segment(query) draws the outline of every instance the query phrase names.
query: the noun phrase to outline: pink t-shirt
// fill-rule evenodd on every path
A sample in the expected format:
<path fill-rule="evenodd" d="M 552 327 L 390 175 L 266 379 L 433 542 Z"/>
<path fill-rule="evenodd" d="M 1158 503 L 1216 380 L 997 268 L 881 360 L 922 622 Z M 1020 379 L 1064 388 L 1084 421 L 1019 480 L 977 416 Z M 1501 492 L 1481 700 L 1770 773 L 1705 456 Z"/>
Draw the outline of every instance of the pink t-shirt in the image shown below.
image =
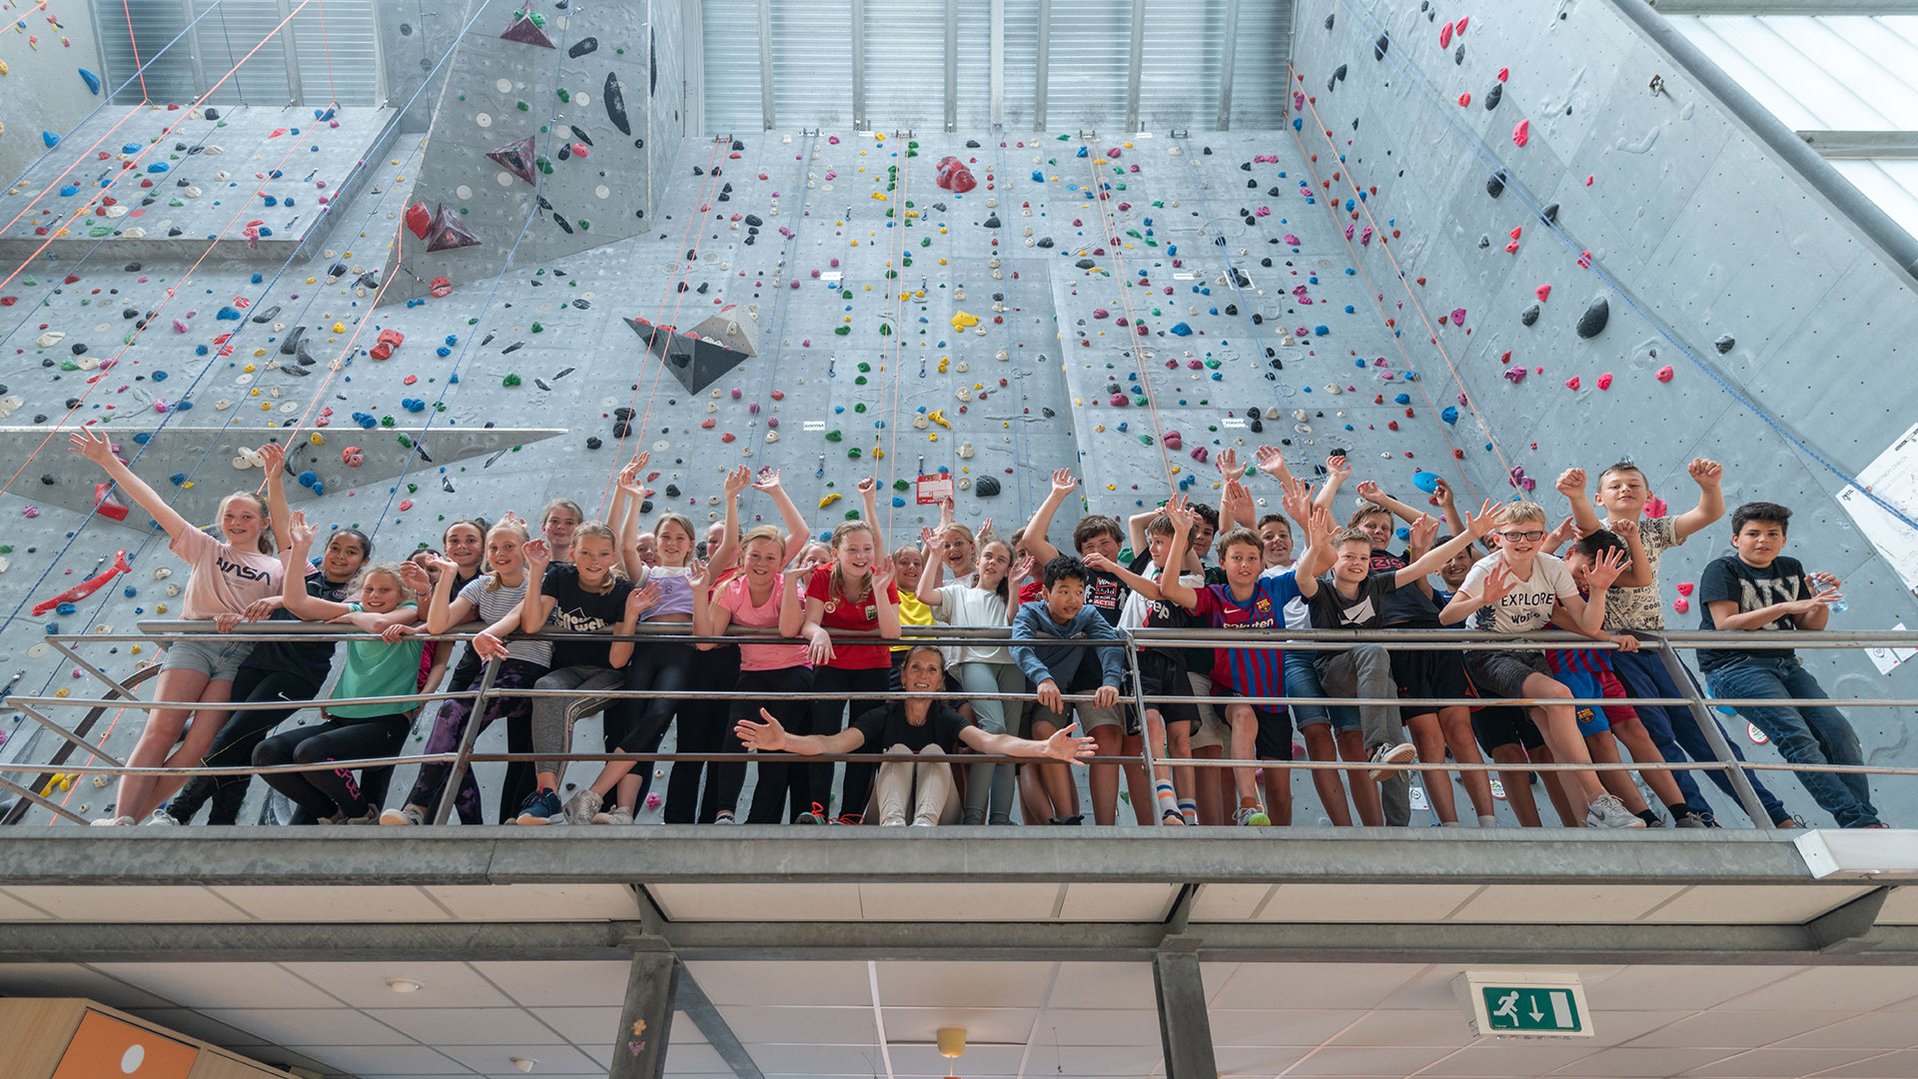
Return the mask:
<path fill-rule="evenodd" d="M 284 567 L 279 557 L 257 551 L 242 551 L 199 530 L 191 530 L 173 538 L 168 549 L 188 564 L 191 572 L 184 590 L 184 617 L 188 619 L 210 619 L 221 613 L 241 613 L 254 601 L 280 595 Z"/>
<path fill-rule="evenodd" d="M 715 593 L 714 602 L 731 612 L 731 623 L 747 628 L 777 630 L 784 584 L 784 574 L 774 573 L 767 603 L 759 606 L 752 606 L 748 577 L 742 575 L 727 582 Z M 800 644 L 759 644 L 742 642 L 740 648 L 742 670 L 773 670 L 810 665 L 807 646 Z"/>

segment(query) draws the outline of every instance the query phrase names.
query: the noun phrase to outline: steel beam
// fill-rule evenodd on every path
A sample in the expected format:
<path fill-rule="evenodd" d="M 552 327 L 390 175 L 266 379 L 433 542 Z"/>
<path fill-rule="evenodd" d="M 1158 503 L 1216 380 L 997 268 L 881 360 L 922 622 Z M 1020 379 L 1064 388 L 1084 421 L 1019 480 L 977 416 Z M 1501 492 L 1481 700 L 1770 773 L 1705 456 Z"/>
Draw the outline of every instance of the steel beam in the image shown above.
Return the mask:
<path fill-rule="evenodd" d="M 1221 74 L 1215 125 L 1218 131 L 1230 130 L 1230 119 L 1241 0 L 1226 0 L 1222 43 Z"/>
<path fill-rule="evenodd" d="M 865 0 L 850 0 L 849 34 L 850 40 L 852 98 L 854 129 L 860 131 L 871 129 L 867 117 L 867 93 L 865 75 Z"/>
<path fill-rule="evenodd" d="M 0 963 L 217 962 L 584 961 L 625 960 L 644 950 L 666 947 L 681 960 L 920 960 L 1152 962 L 1169 939 L 1186 942 L 1206 962 L 1718 964 L 1768 964 L 1918 966 L 1918 926 L 1867 925 L 1866 910 L 1847 907 L 1810 923 L 1777 925 L 1535 924 L 1519 935 L 1503 924 L 1205 924 L 1173 939 L 1157 923 L 778 923 L 768 922 L 672 923 L 658 936 L 641 933 L 631 922 L 230 924 L 33 922 L 8 924 L 0 937 Z"/>
<path fill-rule="evenodd" d="M 1769 15 L 1842 15 L 1865 16 L 1918 14 L 1918 0 L 1648 0 L 1649 6 L 1666 15 L 1734 16 Z"/>
<path fill-rule="evenodd" d="M 1299 830 L 1280 839 L 1248 829 L 1207 829 L 1166 838 L 1153 829 L 1046 830 L 949 827 L 910 837 L 875 836 L 874 829 L 807 829 L 741 825 L 719 839 L 710 827 L 684 825 L 647 828 L 643 839 L 606 834 L 608 829 L 416 828 L 402 842 L 357 830 L 254 827 L 160 830 L 15 829 L 0 846 L 0 880 L 7 885 L 346 885 L 800 883 L 947 883 L 1046 882 L 1450 884 L 1684 884 L 1855 886 L 1850 880 L 1820 885 L 1791 836 L 1771 829 L 1620 835 L 1598 831 L 1447 830 L 1442 836 L 1429 829 Z"/>
<path fill-rule="evenodd" d="M 763 130 L 772 130 L 776 120 L 772 42 L 772 17 L 771 0 L 759 0 L 757 14 L 759 33 L 759 58 Z"/>
<path fill-rule="evenodd" d="M 1892 159 L 1918 159 L 1918 132 L 1905 131 L 1820 130 L 1801 130 L 1796 134 L 1825 160 Z"/>
<path fill-rule="evenodd" d="M 278 0 L 278 12 L 284 24 L 280 34 L 288 95 L 287 104 L 297 106 L 305 103 L 303 85 L 299 69 L 299 56 L 294 23 L 292 19 L 292 0 Z"/>
<path fill-rule="evenodd" d="M 609 1079 L 664 1079 L 666 1053 L 676 1004 L 680 965 L 673 952 L 663 947 L 637 952 L 632 958 L 628 985 L 622 1009 L 621 1024 L 615 1038 Z"/>
<path fill-rule="evenodd" d="M 188 27 L 187 36 L 184 43 L 188 50 L 190 64 L 196 96 L 206 96 L 208 88 L 199 29 L 197 22 L 194 0 L 180 0 L 183 18 Z"/>
<path fill-rule="evenodd" d="M 1038 20 L 1036 35 L 1036 71 L 1034 93 L 1034 130 L 1040 132 L 1047 131 L 1047 119 L 1049 64 L 1052 10 L 1053 0 L 1039 0 Z"/>
<path fill-rule="evenodd" d="M 761 1070 L 689 970 L 682 965 L 679 969 L 676 1010 L 686 1013 L 712 1048 L 718 1053 L 739 1079 L 764 1079 Z"/>
<path fill-rule="evenodd" d="M 1127 133 L 1139 131 L 1146 0 L 1133 0 L 1131 12 L 1130 37 L 1124 124 L 1123 130 Z"/>
<path fill-rule="evenodd" d="M 1170 938 L 1153 959 L 1154 983 L 1166 1076 L 1170 1079 L 1217 1079 L 1219 1073 L 1211 1038 L 1206 998 L 1196 940 L 1185 938 Z"/>

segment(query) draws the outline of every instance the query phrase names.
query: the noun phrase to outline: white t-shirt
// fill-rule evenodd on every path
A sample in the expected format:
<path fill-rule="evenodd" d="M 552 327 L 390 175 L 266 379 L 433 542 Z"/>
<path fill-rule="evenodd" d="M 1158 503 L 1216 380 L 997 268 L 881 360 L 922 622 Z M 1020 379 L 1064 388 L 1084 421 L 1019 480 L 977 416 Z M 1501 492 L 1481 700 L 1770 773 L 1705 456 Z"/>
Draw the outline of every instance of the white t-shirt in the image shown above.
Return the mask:
<path fill-rule="evenodd" d="M 996 629 L 1000 636 L 1010 637 L 1011 627 L 1006 599 L 997 591 L 981 589 L 965 582 L 945 584 L 939 589 L 940 605 L 935 614 L 939 621 L 954 627 Z M 982 663 L 1010 665 L 1014 662 L 1006 646 L 985 646 L 966 644 L 944 649 L 949 663 Z"/>
<path fill-rule="evenodd" d="M 1615 585 L 1608 590 L 1604 626 L 1611 631 L 1657 631 L 1665 629 L 1664 612 L 1658 585 L 1658 576 L 1661 555 L 1666 549 L 1680 544 L 1673 517 L 1668 516 L 1644 518 L 1639 523 L 1640 541 L 1651 576 L 1652 585 L 1644 587 L 1627 587 Z"/>
<path fill-rule="evenodd" d="M 1479 608 L 1474 619 L 1474 628 L 1504 635 L 1519 635 L 1532 633 L 1549 626 L 1558 603 L 1561 599 L 1577 599 L 1580 594 L 1562 559 L 1539 552 L 1535 557 L 1530 578 L 1517 582 L 1513 590 L 1495 605 Z M 1476 594 L 1481 592 L 1487 577 L 1496 567 L 1504 564 L 1502 554 L 1495 553 L 1477 561 L 1459 589 Z"/>

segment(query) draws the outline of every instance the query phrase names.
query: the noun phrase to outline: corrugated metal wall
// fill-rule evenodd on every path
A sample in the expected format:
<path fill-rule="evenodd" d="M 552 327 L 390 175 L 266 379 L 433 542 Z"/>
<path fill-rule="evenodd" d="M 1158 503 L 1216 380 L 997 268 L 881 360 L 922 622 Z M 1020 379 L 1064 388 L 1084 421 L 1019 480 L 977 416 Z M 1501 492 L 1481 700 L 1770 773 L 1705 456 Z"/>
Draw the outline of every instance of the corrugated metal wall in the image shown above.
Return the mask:
<path fill-rule="evenodd" d="M 94 16 L 106 56 L 108 87 L 135 80 L 113 98 L 117 104 L 136 104 L 143 98 L 136 70 L 145 62 L 145 96 L 156 102 L 190 102 L 218 82 L 209 99 L 211 103 L 376 105 L 381 103 L 380 66 L 372 0 L 327 0 L 323 13 L 319 3 L 311 3 L 277 34 L 273 33 L 287 14 L 276 0 L 93 0 Z M 297 56 L 297 81 L 287 78 L 289 36 Z M 234 66 L 258 45 L 258 50 L 234 71 Z M 198 15 L 192 32 L 179 36 Z"/>
<path fill-rule="evenodd" d="M 939 130 L 946 118 L 945 4 L 936 0 L 863 0 L 865 117 L 853 117 L 852 0 L 772 0 L 775 128 L 846 127 L 858 118 L 877 130 Z M 1238 127 L 1277 127 L 1283 120 L 1287 5 L 1276 0 L 1241 0 L 1237 41 L 1224 39 L 1226 0 L 1145 0 L 1145 41 L 1140 70 L 1139 124 L 1147 130 L 1215 128 L 1223 63 L 1228 46 L 1236 48 L 1231 120 Z M 1003 123 L 1008 131 L 1032 130 L 1037 124 L 1038 29 L 1041 3 L 1052 4 L 1045 128 L 1120 130 L 1125 123 L 1133 0 L 1005 0 Z M 759 0 L 703 0 L 706 120 L 711 131 L 759 130 L 764 121 L 758 63 Z M 992 123 L 990 0 L 961 0 L 958 7 L 956 122 L 961 130 L 978 130 Z"/>

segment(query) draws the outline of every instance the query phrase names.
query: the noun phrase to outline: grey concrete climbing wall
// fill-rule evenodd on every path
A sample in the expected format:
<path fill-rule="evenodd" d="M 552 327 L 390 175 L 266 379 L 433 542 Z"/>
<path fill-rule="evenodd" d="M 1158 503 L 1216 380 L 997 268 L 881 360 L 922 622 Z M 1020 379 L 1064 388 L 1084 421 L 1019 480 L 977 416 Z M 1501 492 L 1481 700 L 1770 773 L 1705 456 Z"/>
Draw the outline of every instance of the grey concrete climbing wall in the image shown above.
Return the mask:
<path fill-rule="evenodd" d="M 1918 502 L 1908 484 L 1883 489 L 1906 519 L 1885 518 L 1885 541 L 1875 550 L 1838 496 L 1912 425 L 1918 399 L 1902 371 L 1918 321 L 1912 280 L 1893 268 L 1610 2 L 1527 0 L 1505 4 L 1301 0 L 1295 30 L 1295 130 L 1318 179 L 1353 228 L 1374 239 L 1351 248 L 1438 398 L 1456 398 L 1461 440 L 1476 443 L 1464 464 L 1485 488 L 1504 487 L 1508 468 L 1537 479 L 1550 506 L 1552 479 L 1568 465 L 1596 470 L 1618 458 L 1635 459 L 1676 512 L 1696 498 L 1683 466 L 1697 454 L 1725 461 L 1727 503 L 1769 499 L 1793 507 L 1792 554 L 1847 581 L 1848 612 L 1833 619 L 1833 629 L 1878 630 L 1918 625 L 1910 560 Z M 1859 652 L 1818 653 L 1807 660 L 1836 696 L 1918 695 L 1918 671 L 1904 664 L 1887 677 Z M 1705 563 L 1729 550 L 1727 521 L 1666 558 L 1662 574 L 1667 603 L 1680 610 Z M 1871 761 L 1910 765 L 1910 710 L 1854 709 Z M 1918 812 L 1918 790 L 1884 781 L 1881 803 L 1899 820 Z M 1697 628 L 1696 609 L 1667 614 L 1673 627 Z"/>
<path fill-rule="evenodd" d="M 567 5 L 486 0 L 474 5 L 446 76 L 407 219 L 410 242 L 394 253 L 397 266 L 389 302 L 428 294 L 436 278 L 463 285 L 497 271 L 511 255 L 515 265 L 531 265 L 633 236 L 649 226 L 653 178 L 646 143 L 650 122 L 648 4 Z"/>
<path fill-rule="evenodd" d="M 648 42 L 649 71 L 647 89 L 649 175 L 667 177 L 673 174 L 676 155 L 689 133 L 686 124 L 688 87 L 686 83 L 685 50 L 698 44 L 688 41 L 682 0 L 648 0 L 649 9 Z"/>
<path fill-rule="evenodd" d="M 0 183 L 11 184 L 33 162 L 50 153 L 45 135 L 62 135 L 105 100 L 112 87 L 98 85 L 103 73 L 88 0 L 54 0 L 46 4 L 19 5 L 4 14 L 8 21 L 0 30 L 0 117 L 6 128 L 0 135 Z"/>

